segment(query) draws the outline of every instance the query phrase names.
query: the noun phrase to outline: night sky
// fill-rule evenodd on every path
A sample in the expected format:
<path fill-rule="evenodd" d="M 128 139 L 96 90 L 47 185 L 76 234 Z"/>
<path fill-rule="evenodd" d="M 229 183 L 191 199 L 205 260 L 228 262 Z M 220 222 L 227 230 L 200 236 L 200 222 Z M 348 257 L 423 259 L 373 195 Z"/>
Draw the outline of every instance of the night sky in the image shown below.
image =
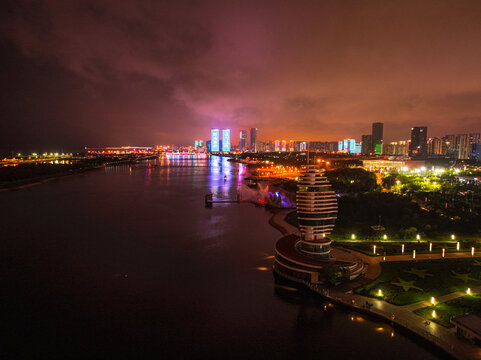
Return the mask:
<path fill-rule="evenodd" d="M 258 127 L 260 139 L 333 140 L 370 133 L 370 122 L 385 122 L 385 140 L 408 139 L 410 127 L 426 125 L 430 136 L 481 130 L 481 1 L 385 1 L 260 1 L 132 1 L 110 0 L 84 1 L 14 1 L 3 1 L 0 19 L 0 149 L 51 150 L 73 150 L 88 146 L 112 145 L 190 144 L 197 138 L 207 139 L 211 127 L 229 127 L 235 130 L 232 141 L 237 142 L 237 129 Z"/>

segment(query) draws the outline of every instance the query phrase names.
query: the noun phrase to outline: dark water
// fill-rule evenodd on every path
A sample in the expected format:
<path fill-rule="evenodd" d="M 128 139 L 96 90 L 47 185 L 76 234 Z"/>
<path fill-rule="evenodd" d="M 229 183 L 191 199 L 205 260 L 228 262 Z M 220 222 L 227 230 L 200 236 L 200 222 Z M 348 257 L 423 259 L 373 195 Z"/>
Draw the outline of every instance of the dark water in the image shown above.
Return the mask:
<path fill-rule="evenodd" d="M 431 359 L 436 356 L 382 323 L 375 322 L 335 307 L 324 308 L 322 301 L 289 286 L 275 286 L 271 266 L 274 243 L 280 234 L 268 224 L 269 215 L 264 209 L 248 204 L 215 205 L 211 210 L 204 207 L 204 195 L 212 191 L 215 197 L 234 197 L 241 182 L 245 169 L 216 158 L 210 163 L 206 161 L 171 162 L 169 166 L 148 167 L 144 164 L 109 168 L 77 176 L 65 178 L 17 191 L 0 193 L 0 301 L 1 359 L 51 359 L 174 358 L 303 358 L 348 359 L 356 358 Z"/>

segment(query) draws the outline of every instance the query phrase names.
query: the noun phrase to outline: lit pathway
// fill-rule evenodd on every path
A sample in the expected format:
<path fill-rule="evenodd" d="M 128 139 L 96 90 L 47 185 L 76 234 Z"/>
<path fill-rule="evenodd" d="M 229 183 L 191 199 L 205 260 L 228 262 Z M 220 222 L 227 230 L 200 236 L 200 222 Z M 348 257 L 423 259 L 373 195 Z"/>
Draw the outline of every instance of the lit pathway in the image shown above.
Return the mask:
<path fill-rule="evenodd" d="M 319 285 L 305 284 L 313 290 L 336 302 L 341 303 L 362 313 L 374 314 L 411 331 L 431 342 L 458 359 L 475 360 L 481 360 L 481 348 L 457 337 L 453 328 L 449 329 L 432 322 L 428 325 L 425 324 L 426 319 L 415 314 L 413 310 L 427 305 L 425 301 L 405 306 L 397 306 L 379 299 L 375 299 L 334 289 L 327 289 Z M 370 256 L 351 250 L 344 250 L 359 257 L 369 266 L 364 276 L 370 281 L 378 277 L 381 272 L 380 262 L 384 261 L 382 256 Z M 291 210 L 281 210 L 272 216 L 270 220 L 271 225 L 278 229 L 285 235 L 293 233 L 298 233 L 298 229 L 284 221 L 285 217 Z M 413 261 L 412 255 L 386 256 L 386 261 Z M 437 259 L 442 258 L 442 254 L 431 253 L 427 254 L 417 254 L 416 260 Z M 445 258 L 464 258 L 471 257 L 471 252 L 456 252 L 452 253 L 446 253 Z M 438 301 L 446 301 L 464 295 L 461 291 L 439 297 Z M 481 292 L 481 286 L 472 289 L 473 292 Z M 365 307 L 366 301 L 373 305 L 369 309 Z M 481 252 L 476 252 L 475 256 L 481 256 Z M 394 320 L 391 315 L 395 315 Z"/>
<path fill-rule="evenodd" d="M 447 301 L 455 299 L 466 295 L 466 292 L 460 291 L 456 292 L 455 292 L 441 296 L 435 299 L 436 303 L 443 303 Z M 420 308 L 427 307 L 432 305 L 430 301 L 431 300 L 425 300 L 423 301 L 422 301 L 407 305 L 401 307 L 407 309 L 411 311 L 413 311 Z M 474 294 L 481 293 L 481 286 L 479 286 L 471 288 L 471 293 Z"/>

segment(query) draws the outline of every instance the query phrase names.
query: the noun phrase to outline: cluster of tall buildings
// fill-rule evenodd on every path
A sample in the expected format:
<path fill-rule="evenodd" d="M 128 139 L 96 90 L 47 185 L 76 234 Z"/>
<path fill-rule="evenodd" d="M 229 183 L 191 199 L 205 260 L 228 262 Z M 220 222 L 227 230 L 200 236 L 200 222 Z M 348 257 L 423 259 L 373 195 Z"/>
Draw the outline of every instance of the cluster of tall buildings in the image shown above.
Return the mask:
<path fill-rule="evenodd" d="M 314 141 L 274 140 L 265 142 L 259 141 L 257 133 L 258 129 L 240 130 L 239 137 L 239 147 L 231 145 L 231 129 L 211 128 L 211 138 L 206 143 L 207 152 L 228 152 L 236 150 L 242 152 L 295 152 L 308 150 L 333 153 L 337 152 L 353 154 L 409 156 L 414 157 L 439 156 L 446 156 L 459 159 L 466 159 L 475 158 L 481 161 L 481 144 L 480 133 L 469 133 L 454 135 L 446 135 L 442 138 L 428 137 L 428 128 L 424 126 L 411 127 L 411 139 L 394 141 L 386 143 L 383 136 L 384 124 L 380 122 L 374 122 L 370 134 L 361 135 L 361 142 L 349 138 L 338 141 Z M 195 148 L 203 147 L 203 140 L 195 140 Z"/>
<path fill-rule="evenodd" d="M 211 136 L 210 140 L 206 141 L 206 145 L 207 151 L 212 153 L 223 152 L 229 152 L 234 149 L 231 143 L 231 130 L 227 129 L 211 128 Z M 243 152 L 247 151 L 257 152 L 257 128 L 250 128 L 250 143 L 248 148 L 248 134 L 247 130 L 240 130 L 239 149 L 237 149 Z M 197 141 L 196 144 L 197 147 Z"/>

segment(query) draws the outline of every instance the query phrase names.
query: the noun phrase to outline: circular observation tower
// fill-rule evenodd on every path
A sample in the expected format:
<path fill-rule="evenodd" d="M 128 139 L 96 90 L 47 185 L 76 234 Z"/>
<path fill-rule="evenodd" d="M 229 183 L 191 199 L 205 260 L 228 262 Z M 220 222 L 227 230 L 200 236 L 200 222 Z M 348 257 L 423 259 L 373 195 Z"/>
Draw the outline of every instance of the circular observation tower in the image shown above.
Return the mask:
<path fill-rule="evenodd" d="M 353 279 L 361 273 L 364 267 L 362 261 L 341 250 L 335 249 L 331 250 L 331 241 L 327 236 L 333 230 L 338 213 L 337 196 L 331 188 L 329 181 L 322 174 L 316 165 L 308 165 L 300 177 L 296 194 L 297 212 L 300 234 L 291 234 L 283 237 L 276 244 L 274 271 L 279 275 L 288 279 L 300 282 L 315 284 L 323 282 L 322 269 L 331 262 L 338 266 L 346 279 Z"/>

